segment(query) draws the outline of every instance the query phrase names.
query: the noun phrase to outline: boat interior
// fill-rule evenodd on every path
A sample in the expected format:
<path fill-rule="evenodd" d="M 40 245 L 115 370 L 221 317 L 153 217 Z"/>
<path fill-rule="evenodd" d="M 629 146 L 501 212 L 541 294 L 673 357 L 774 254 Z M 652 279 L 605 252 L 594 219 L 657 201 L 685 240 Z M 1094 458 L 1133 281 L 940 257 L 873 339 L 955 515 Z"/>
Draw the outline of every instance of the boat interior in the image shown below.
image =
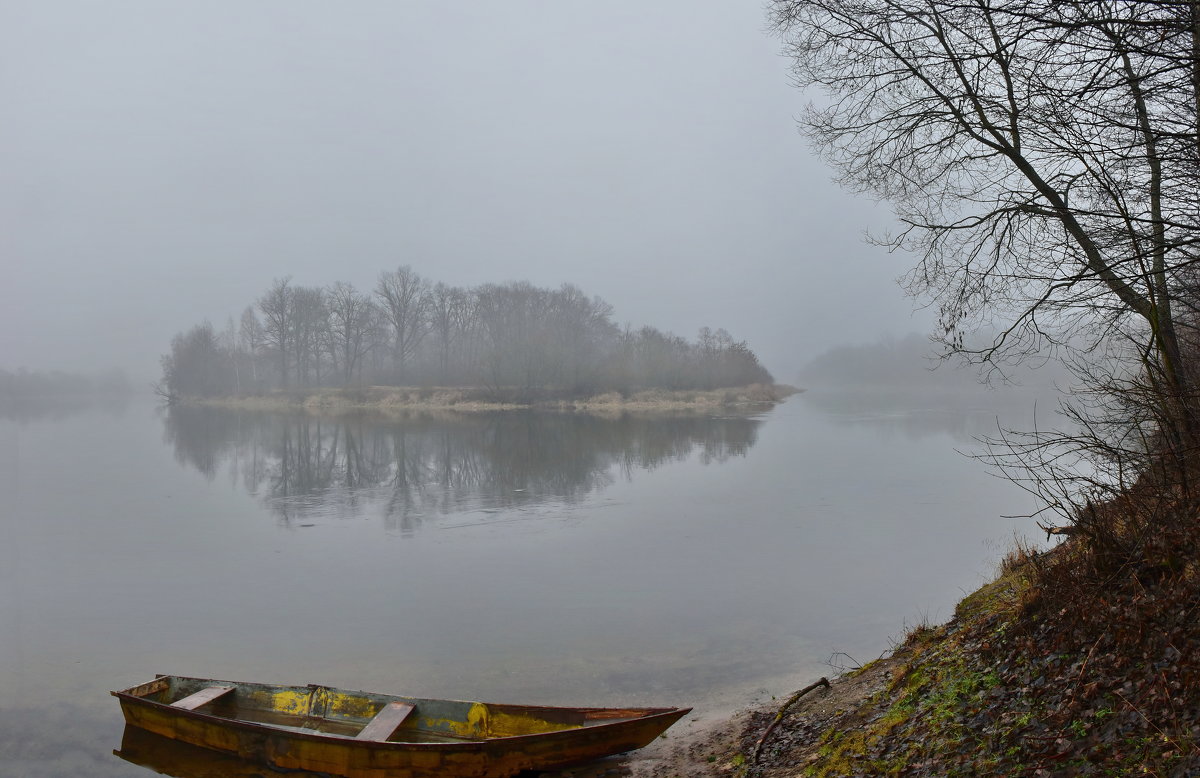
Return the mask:
<path fill-rule="evenodd" d="M 320 685 L 286 686 L 231 682 L 176 676 L 159 676 L 155 680 L 118 693 L 147 701 L 222 718 L 300 732 L 350 738 L 366 742 L 462 742 L 547 733 L 627 720 L 670 711 L 670 709 L 569 708 L 489 704 L 476 702 L 403 697 L 344 690 Z"/>

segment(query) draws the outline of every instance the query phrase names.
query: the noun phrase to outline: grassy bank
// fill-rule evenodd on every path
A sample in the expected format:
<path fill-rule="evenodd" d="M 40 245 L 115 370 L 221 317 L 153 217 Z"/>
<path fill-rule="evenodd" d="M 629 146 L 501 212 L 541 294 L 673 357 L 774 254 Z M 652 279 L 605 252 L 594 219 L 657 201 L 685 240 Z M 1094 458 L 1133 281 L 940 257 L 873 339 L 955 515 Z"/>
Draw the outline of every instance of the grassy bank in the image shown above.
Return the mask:
<path fill-rule="evenodd" d="M 730 408 L 772 405 L 801 390 L 789 386 L 756 384 L 740 388 L 700 391 L 647 390 L 626 394 L 612 392 L 586 397 L 566 397 L 547 391 L 534 392 L 499 389 L 448 387 L 389 387 L 381 386 L 272 392 L 267 394 L 204 398 L 180 398 L 180 403 L 258 410 L 305 410 L 313 412 L 345 412 L 357 410 L 404 413 L 415 411 L 438 411 L 477 412 L 530 409 L 601 414 L 684 412 L 711 412 Z"/>

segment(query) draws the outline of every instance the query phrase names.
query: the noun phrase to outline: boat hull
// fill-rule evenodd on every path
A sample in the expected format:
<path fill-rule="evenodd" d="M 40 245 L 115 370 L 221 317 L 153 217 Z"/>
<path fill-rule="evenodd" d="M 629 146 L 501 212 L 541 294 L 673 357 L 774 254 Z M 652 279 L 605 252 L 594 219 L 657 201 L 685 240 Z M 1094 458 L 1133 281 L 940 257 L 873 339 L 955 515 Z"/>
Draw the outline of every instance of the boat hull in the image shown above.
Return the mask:
<path fill-rule="evenodd" d="M 119 698 L 126 723 L 161 736 L 286 770 L 302 770 L 356 778 L 504 778 L 525 770 L 544 770 L 568 766 L 643 747 L 687 713 L 687 709 L 632 709 L 628 710 L 529 708 L 518 706 L 485 706 L 480 703 L 455 703 L 473 712 L 487 707 L 491 717 L 514 719 L 528 711 L 551 712 L 550 719 L 569 713 L 595 718 L 594 723 L 542 732 L 495 737 L 462 738 L 449 742 L 409 742 L 365 741 L 342 735 L 306 732 L 227 717 L 211 712 L 181 709 L 153 698 L 164 696 L 161 692 L 145 691 L 161 680 L 113 694 Z M 298 695 L 318 689 L 328 694 L 324 687 L 289 687 Z"/>

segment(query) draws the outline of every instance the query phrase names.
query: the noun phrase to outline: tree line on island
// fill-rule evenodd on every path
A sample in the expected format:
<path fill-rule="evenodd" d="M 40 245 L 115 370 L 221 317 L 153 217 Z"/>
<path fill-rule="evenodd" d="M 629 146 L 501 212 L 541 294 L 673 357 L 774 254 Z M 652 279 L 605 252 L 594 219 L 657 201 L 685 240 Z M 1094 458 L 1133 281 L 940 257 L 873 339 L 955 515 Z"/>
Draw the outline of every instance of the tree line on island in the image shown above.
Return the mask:
<path fill-rule="evenodd" d="M 375 385 L 484 387 L 509 400 L 528 401 L 545 395 L 582 396 L 611 391 L 627 393 L 644 389 L 707 390 L 770 383 L 774 380 L 748 345 L 721 329 L 702 328 L 694 341 L 648 326 L 622 328 L 613 321 L 611 305 L 567 283 L 555 290 L 518 282 L 463 288 L 429 281 L 407 266 L 381 273 L 369 294 L 341 281 L 327 287 L 302 286 L 282 277 L 220 332 L 207 320 L 175 336 L 163 360 L 159 392 L 169 399 L 257 394 L 278 390 Z"/>

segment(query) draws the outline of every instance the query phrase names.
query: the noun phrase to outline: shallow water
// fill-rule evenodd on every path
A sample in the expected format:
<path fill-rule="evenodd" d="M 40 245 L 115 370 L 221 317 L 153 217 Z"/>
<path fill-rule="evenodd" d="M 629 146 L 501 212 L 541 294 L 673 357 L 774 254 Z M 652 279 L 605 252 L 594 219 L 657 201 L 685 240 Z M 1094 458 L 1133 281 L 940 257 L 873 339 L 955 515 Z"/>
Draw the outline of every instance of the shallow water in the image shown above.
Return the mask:
<path fill-rule="evenodd" d="M 957 598 L 986 578 L 1013 535 L 1033 523 L 998 518 L 1033 509 L 1026 495 L 955 451 L 995 427 L 992 399 L 950 410 L 940 403 L 891 405 L 811 394 L 755 415 L 654 420 L 513 414 L 455 417 L 317 419 L 280 414 L 181 409 L 164 414 L 148 404 L 1 419 L 0 431 L 0 776 L 150 775 L 111 753 L 121 745 L 123 722 L 109 691 L 147 680 L 156 672 L 280 683 L 317 683 L 422 696 L 549 704 L 693 706 L 717 713 L 767 694 L 784 694 L 832 671 L 825 661 L 836 651 L 863 661 L 881 653 L 908 623 L 947 618 Z"/>

